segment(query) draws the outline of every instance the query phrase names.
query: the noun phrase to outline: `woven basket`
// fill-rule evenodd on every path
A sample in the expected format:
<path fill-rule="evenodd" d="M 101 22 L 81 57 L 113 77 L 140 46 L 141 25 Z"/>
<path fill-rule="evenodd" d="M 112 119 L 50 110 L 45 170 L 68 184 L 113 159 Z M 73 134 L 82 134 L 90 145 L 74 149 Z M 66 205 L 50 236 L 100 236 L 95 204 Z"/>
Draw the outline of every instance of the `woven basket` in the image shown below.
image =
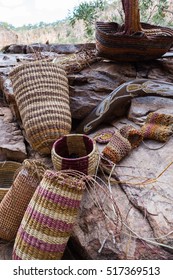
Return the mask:
<path fill-rule="evenodd" d="M 124 137 L 119 133 L 121 132 L 116 131 L 109 142 L 105 147 L 102 152 L 105 158 L 106 158 L 115 164 L 122 160 L 123 158 L 129 154 L 132 148 L 132 147 L 129 141 Z"/>
<path fill-rule="evenodd" d="M 26 134 L 26 137 L 32 148 L 42 154 L 50 154 L 52 146 L 56 139 L 60 138 L 60 137 L 69 133 L 71 129 L 71 116 L 69 104 L 69 94 L 68 81 L 64 70 L 56 64 L 44 61 L 36 61 L 17 66 L 11 71 L 10 76 L 13 86 L 16 101 Z"/>
<path fill-rule="evenodd" d="M 166 142 L 173 133 L 173 115 L 171 115 L 160 113 L 154 112 L 148 114 L 145 124 L 141 127 L 141 132 L 143 136 L 144 139 L 150 139 L 162 142 Z"/>
<path fill-rule="evenodd" d="M 13 252 L 13 260 L 54 260 L 61 259 L 65 249 L 68 240 L 71 234 L 72 229 L 77 217 L 80 203 L 85 185 L 81 178 L 76 178 L 65 173 L 61 172 L 56 172 L 47 170 L 39 186 L 33 196 L 28 206 L 18 231 L 15 242 Z"/>
<path fill-rule="evenodd" d="M 135 128 L 131 125 L 126 125 L 124 126 L 120 129 L 120 131 L 121 135 L 126 138 L 127 138 L 130 143 L 132 147 L 133 148 L 134 148 L 138 147 L 140 143 L 141 143 L 143 139 L 143 135 L 142 135 L 141 131 Z"/>
<path fill-rule="evenodd" d="M 28 204 L 41 180 L 44 173 L 45 169 L 44 165 L 37 161 L 25 160 L 22 165 L 20 170 L 15 179 L 10 189 L 3 199 L 0 204 L 0 238 L 10 241 L 15 239 L 16 234 Z"/>
<path fill-rule="evenodd" d="M 110 59 L 118 61 L 133 61 L 148 60 L 155 59 L 160 57 L 169 50 L 173 42 L 173 29 L 152 25 L 140 22 L 139 7 L 138 0 L 122 0 L 123 7 L 125 15 L 125 23 L 121 26 L 115 22 L 96 22 L 96 47 L 98 51 L 98 56 L 104 57 Z"/>
<path fill-rule="evenodd" d="M 3 161 L 5 162 L 0 162 L 0 201 L 1 201 L 10 188 L 13 182 L 13 181 L 15 174 L 16 173 L 18 168 L 20 168 L 21 164 L 17 162 L 9 161 Z"/>
<path fill-rule="evenodd" d="M 94 175 L 96 172 L 97 167 L 99 158 L 96 145 L 94 141 L 89 137 L 83 134 L 70 134 L 61 138 L 54 143 L 52 150 L 52 160 L 55 170 L 59 171 L 62 170 L 67 169 L 71 169 L 79 171 L 87 175 Z"/>

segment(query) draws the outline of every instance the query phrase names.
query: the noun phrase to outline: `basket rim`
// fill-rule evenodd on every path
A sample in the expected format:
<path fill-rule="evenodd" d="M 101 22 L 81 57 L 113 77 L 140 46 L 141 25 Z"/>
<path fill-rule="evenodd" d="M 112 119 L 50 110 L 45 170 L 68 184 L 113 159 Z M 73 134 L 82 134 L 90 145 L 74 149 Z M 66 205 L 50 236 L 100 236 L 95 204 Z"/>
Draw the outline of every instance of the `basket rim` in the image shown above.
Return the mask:
<path fill-rule="evenodd" d="M 71 162 L 78 160 L 82 160 L 87 158 L 96 152 L 96 144 L 95 140 L 88 136 L 89 135 L 83 134 L 68 134 L 66 135 L 65 135 L 55 141 L 52 147 L 52 155 L 54 155 L 54 154 L 60 159 L 65 159 L 68 163 L 68 161 Z M 76 137 L 74 136 L 79 136 L 84 137 L 92 142 L 93 146 L 93 148 L 91 152 L 84 156 L 76 158 L 69 158 L 63 157 L 56 153 L 55 148 L 56 144 L 61 140 L 64 138 L 69 137 Z"/>

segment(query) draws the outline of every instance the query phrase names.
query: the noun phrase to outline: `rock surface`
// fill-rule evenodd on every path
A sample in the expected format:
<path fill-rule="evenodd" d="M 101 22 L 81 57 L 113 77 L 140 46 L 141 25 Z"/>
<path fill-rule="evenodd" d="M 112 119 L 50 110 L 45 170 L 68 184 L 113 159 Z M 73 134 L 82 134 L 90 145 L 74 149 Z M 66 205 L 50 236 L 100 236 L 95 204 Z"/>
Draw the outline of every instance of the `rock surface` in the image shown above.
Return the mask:
<path fill-rule="evenodd" d="M 19 127 L 18 128 L 17 123 L 13 120 L 13 116 L 11 110 L 7 107 L 2 107 L 0 103 L 0 126 L 1 130 L 0 143 L 0 160 L 12 160 L 22 162 L 27 156 L 26 148 L 24 142 L 24 138 Z"/>

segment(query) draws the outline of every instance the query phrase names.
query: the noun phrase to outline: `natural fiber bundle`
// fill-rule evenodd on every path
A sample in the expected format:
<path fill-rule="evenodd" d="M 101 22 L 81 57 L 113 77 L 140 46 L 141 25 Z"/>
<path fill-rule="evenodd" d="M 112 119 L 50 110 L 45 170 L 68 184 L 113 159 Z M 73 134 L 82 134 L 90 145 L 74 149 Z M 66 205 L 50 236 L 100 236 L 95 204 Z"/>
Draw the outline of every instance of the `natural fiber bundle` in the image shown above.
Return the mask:
<path fill-rule="evenodd" d="M 19 172 L 16 177 L 10 189 L 3 199 L 0 204 L 0 238 L 7 240 L 14 240 L 23 217 L 29 202 L 31 199 L 34 193 L 42 178 L 45 171 L 45 166 L 41 163 L 37 161 L 25 160 L 21 167 Z"/>
<path fill-rule="evenodd" d="M 93 175 L 97 172 L 96 171 L 98 165 L 99 157 L 97 150 L 97 148 L 95 142 L 89 137 L 83 134 L 70 134 L 61 138 L 54 143 L 52 150 L 52 160 L 55 170 L 60 171 L 58 170 L 71 169 L 76 170 L 88 175 Z"/>
<path fill-rule="evenodd" d="M 1 201 L 10 188 L 13 182 L 15 174 L 16 173 L 18 168 L 20 168 L 21 164 L 17 162 L 9 161 L 3 161 L 5 162 L 0 162 L 0 201 Z"/>
<path fill-rule="evenodd" d="M 61 259 L 74 224 L 76 220 L 85 184 L 81 177 L 78 177 L 73 174 L 71 175 L 66 172 L 58 172 L 47 170 L 44 175 L 44 176 L 32 198 L 28 206 L 18 231 L 13 250 L 13 259 L 17 260 L 54 260 Z"/>
<path fill-rule="evenodd" d="M 66 54 L 62 56 L 58 57 L 57 56 L 54 60 L 54 63 L 57 63 L 62 66 L 65 70 L 67 74 L 73 74 L 79 72 L 86 67 L 90 66 L 93 63 L 99 60 L 97 56 L 96 57 L 96 52 L 95 45 L 91 48 L 85 48 L 85 47 L 78 52 L 70 54 Z"/>
<path fill-rule="evenodd" d="M 161 113 L 153 112 L 155 113 L 150 113 L 147 117 L 145 124 L 142 126 L 141 131 L 142 134 L 144 139 L 150 139 L 162 142 L 166 142 L 169 138 L 170 136 L 173 132 L 173 115 L 170 115 Z"/>
<path fill-rule="evenodd" d="M 69 93 L 68 82 L 65 71 L 59 66 L 50 62 L 42 61 L 37 61 L 33 62 L 27 63 L 14 68 L 10 74 L 10 78 L 12 81 L 16 102 L 18 106 L 24 129 L 25 129 L 27 139 L 33 149 L 42 154 L 50 154 L 52 146 L 56 139 L 57 139 L 64 135 L 69 133 L 71 129 L 71 116 L 69 104 Z"/>
<path fill-rule="evenodd" d="M 109 160 L 116 164 L 117 163 L 127 155 L 131 151 L 132 147 L 129 141 L 125 138 L 124 138 L 118 131 L 114 133 L 114 134 L 109 142 L 103 150 L 103 155 Z"/>
<path fill-rule="evenodd" d="M 140 131 L 132 126 L 133 125 L 127 125 L 123 126 L 120 130 L 121 135 L 126 138 L 127 138 L 130 143 L 132 147 L 133 148 L 134 148 L 138 147 L 141 142 L 142 142 L 143 138 L 141 131 Z"/>

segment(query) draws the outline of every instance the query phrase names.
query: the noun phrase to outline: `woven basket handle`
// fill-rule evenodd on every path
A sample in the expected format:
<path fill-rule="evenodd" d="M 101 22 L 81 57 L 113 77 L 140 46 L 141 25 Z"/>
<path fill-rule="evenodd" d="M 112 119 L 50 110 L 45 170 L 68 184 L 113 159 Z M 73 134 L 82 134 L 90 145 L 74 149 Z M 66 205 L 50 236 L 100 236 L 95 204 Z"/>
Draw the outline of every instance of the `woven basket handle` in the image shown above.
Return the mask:
<path fill-rule="evenodd" d="M 125 22 L 124 33 L 128 35 L 134 34 L 135 33 L 139 33 L 139 32 L 143 33 L 143 31 L 140 22 L 140 18 L 139 5 L 138 0 L 122 0 L 122 4 L 125 15 Z"/>

